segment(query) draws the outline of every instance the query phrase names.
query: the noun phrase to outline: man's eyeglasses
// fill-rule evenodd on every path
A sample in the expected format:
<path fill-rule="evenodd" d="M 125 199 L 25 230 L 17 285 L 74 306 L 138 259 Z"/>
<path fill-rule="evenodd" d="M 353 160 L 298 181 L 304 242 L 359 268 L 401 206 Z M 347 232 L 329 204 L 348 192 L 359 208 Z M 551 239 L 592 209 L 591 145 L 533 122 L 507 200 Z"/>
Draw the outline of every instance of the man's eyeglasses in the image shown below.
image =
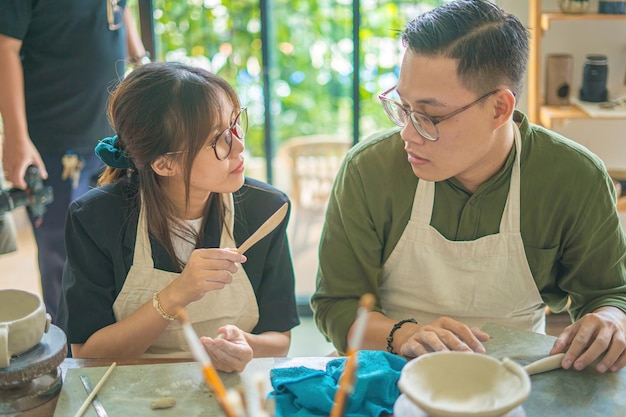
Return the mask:
<path fill-rule="evenodd" d="M 233 135 L 239 140 L 244 141 L 245 135 L 247 133 L 248 125 L 247 107 L 242 107 L 236 116 L 229 128 L 218 135 L 216 137 L 209 145 L 204 146 L 205 149 L 213 148 L 216 158 L 221 161 L 227 159 L 232 150 L 233 140 Z M 167 152 L 166 155 L 181 153 L 182 151 L 174 151 L 172 152 Z"/>
<path fill-rule="evenodd" d="M 107 18 L 109 30 L 113 31 L 117 30 L 122 26 L 123 22 L 123 12 L 122 8 L 118 4 L 119 0 L 105 0 L 107 8 Z"/>
<path fill-rule="evenodd" d="M 386 96 L 398 87 L 395 86 L 384 92 L 378 96 L 386 113 L 392 122 L 398 126 L 404 128 L 410 119 L 417 132 L 426 139 L 432 141 L 437 141 L 439 138 L 439 132 L 437 126 L 441 122 L 454 116 L 468 109 L 484 100 L 499 91 L 499 89 L 493 90 L 467 105 L 445 115 L 437 117 L 433 117 L 423 113 L 413 110 L 408 110 L 400 103 Z"/>

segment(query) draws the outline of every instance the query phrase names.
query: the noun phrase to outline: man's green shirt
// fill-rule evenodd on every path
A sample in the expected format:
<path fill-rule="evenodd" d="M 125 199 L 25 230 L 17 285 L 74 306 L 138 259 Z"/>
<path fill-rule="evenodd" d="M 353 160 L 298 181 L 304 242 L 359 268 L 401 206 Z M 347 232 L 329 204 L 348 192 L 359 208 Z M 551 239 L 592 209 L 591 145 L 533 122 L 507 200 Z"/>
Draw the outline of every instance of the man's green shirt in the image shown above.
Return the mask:
<path fill-rule="evenodd" d="M 542 127 L 530 124 L 522 112 L 516 112 L 514 118 L 519 124 L 522 142 L 521 163 L 521 233 L 528 262 L 539 291 L 545 303 L 557 312 L 565 307 L 569 296 L 571 300 L 570 314 L 574 320 L 602 306 L 615 306 L 626 311 L 626 240 L 617 215 L 615 188 L 601 160 L 582 146 Z M 319 253 L 320 260 L 316 290 L 311 300 L 318 326 L 341 352 L 345 351 L 347 333 L 355 318 L 359 299 L 364 293 L 373 293 L 378 299 L 384 264 L 394 249 L 408 223 L 418 180 L 411 169 L 398 128 L 372 136 L 354 147 L 348 154 L 336 179 L 328 207 Z M 455 241 L 469 241 L 498 232 L 509 188 L 511 172 L 516 151 L 514 146 L 503 168 L 471 194 L 454 178 L 436 183 L 434 207 L 430 224 L 446 238 Z M 415 270 L 415 279 L 419 279 L 421 273 Z"/>

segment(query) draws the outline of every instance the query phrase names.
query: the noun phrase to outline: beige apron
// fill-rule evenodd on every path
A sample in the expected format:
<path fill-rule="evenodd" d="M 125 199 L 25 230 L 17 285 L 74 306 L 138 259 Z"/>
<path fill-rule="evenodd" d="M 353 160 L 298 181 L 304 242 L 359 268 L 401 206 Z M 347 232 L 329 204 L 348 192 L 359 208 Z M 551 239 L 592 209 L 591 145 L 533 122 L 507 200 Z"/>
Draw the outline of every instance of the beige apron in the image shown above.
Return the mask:
<path fill-rule="evenodd" d="M 257 301 L 250 282 L 241 264 L 236 274 L 232 275 L 232 283 L 227 285 L 223 289 L 209 292 L 201 299 L 188 305 L 185 309 L 198 336 L 216 336 L 218 328 L 226 324 L 232 324 L 247 332 L 251 331 L 257 323 L 259 317 Z M 147 302 L 151 302 L 154 293 L 161 290 L 172 282 L 179 274 L 156 269 L 153 262 L 144 208 L 142 203 L 138 224 L 133 263 L 122 289 L 112 306 L 117 322 L 127 317 Z M 192 357 L 179 322 L 173 320 L 163 332 L 146 351 L 143 357 Z M 234 207 L 232 194 L 226 194 L 224 199 L 225 211 L 225 224 L 221 233 L 220 248 L 235 248 L 236 244 L 231 236 L 234 225 Z"/>
<path fill-rule="evenodd" d="M 483 326 L 487 321 L 541 333 L 545 332 L 545 307 L 537 288 L 527 261 L 520 231 L 520 166 L 521 144 L 519 129 L 514 123 L 516 155 L 512 172 L 509 191 L 498 234 L 490 235 L 471 241 L 451 241 L 442 236 L 436 229 L 430 226 L 435 190 L 435 183 L 419 179 L 409 222 L 397 245 L 383 267 L 383 280 L 380 290 L 380 294 L 383 310 L 387 316 L 398 320 L 413 317 L 420 323 L 429 323 L 442 316 L 450 317 L 471 326 Z"/>

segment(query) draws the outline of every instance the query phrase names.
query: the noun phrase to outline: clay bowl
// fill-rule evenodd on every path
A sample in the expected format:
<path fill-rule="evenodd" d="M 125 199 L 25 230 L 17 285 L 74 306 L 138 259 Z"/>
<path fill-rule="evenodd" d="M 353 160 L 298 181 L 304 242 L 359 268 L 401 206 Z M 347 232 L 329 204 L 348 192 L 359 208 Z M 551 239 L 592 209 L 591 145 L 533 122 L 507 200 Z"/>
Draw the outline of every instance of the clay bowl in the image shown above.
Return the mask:
<path fill-rule="evenodd" d="M 522 403 L 529 397 L 531 387 L 530 379 L 523 367 L 512 361 L 500 361 L 484 354 L 445 351 L 426 354 L 412 360 L 403 367 L 398 385 L 400 389 L 410 400 L 431 417 L 491 417 L 502 416 Z"/>

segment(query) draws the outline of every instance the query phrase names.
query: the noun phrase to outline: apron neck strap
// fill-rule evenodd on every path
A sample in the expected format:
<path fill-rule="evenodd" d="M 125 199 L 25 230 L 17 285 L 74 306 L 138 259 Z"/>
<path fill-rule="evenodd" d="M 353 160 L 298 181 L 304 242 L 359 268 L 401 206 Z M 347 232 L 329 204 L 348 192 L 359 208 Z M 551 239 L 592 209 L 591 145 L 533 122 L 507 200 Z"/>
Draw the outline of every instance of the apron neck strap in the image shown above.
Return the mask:
<path fill-rule="evenodd" d="M 222 206 L 224 210 L 224 223 L 221 234 L 220 243 L 220 248 L 236 248 L 236 243 L 234 240 L 234 199 L 232 193 L 228 193 L 224 194 L 220 194 L 221 202 Z"/>
<path fill-rule="evenodd" d="M 155 267 L 152 259 L 152 254 L 148 230 L 146 210 L 143 195 L 143 193 L 140 193 L 140 208 L 133 259 L 133 265 L 142 266 L 146 266 L 150 268 Z"/>

